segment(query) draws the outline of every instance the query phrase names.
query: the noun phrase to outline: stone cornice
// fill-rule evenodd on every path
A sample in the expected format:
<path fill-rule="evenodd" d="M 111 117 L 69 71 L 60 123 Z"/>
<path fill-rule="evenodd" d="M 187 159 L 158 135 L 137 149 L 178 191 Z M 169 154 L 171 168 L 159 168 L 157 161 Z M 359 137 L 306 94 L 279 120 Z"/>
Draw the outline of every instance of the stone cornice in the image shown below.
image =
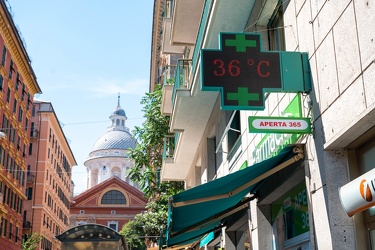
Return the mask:
<path fill-rule="evenodd" d="M 33 70 L 26 50 L 25 49 L 18 33 L 18 31 L 14 24 L 11 16 L 4 2 L 5 1 L 1 1 L 0 16 L 0 34 L 3 38 L 8 51 L 12 55 L 12 59 L 17 66 L 18 70 L 22 77 L 24 82 L 28 88 L 30 93 L 33 95 L 37 93 L 41 93 L 41 90 L 37 82 L 35 74 Z"/>

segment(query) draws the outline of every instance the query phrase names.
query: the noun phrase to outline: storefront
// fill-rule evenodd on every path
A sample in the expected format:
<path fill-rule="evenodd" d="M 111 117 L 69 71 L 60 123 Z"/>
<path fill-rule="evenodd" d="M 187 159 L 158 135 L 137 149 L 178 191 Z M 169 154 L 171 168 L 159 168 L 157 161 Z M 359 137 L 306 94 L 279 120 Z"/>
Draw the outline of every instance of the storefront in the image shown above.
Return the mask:
<path fill-rule="evenodd" d="M 306 185 L 304 181 L 302 181 L 291 190 L 271 204 L 272 218 L 272 223 L 275 249 L 310 249 L 310 239 L 309 234 L 310 228 L 308 206 L 308 200 L 307 196 Z"/>
<path fill-rule="evenodd" d="M 339 194 L 343 209 L 347 213 L 348 217 L 351 217 L 355 223 L 355 229 L 357 237 L 356 244 L 359 248 L 374 249 L 375 247 L 375 167 L 375 138 L 373 137 L 375 128 L 373 128 L 359 138 L 350 145 L 348 150 L 349 166 L 350 177 L 351 181 L 341 187 L 339 191 Z"/>
<path fill-rule="evenodd" d="M 218 229 L 231 226 L 245 215 L 247 215 L 247 210 L 250 201 L 256 198 L 260 187 L 263 189 L 263 183 L 266 179 L 271 180 L 276 172 L 288 169 L 297 162 L 301 162 L 304 157 L 303 150 L 303 145 L 289 145 L 285 147 L 275 156 L 246 168 L 175 195 L 170 199 L 169 208 L 169 216 L 167 228 L 162 246 L 166 248 L 180 246 L 192 246 L 198 244 L 204 236 Z"/>

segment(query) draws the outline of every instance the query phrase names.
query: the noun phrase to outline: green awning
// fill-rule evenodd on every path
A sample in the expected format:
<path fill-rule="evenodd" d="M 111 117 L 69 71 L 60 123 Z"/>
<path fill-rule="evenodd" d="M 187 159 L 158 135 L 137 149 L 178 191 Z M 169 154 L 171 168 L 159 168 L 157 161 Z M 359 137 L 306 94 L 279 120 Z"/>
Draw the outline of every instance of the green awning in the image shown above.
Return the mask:
<path fill-rule="evenodd" d="M 288 145 L 275 156 L 271 158 L 215 180 L 182 192 L 176 195 L 172 196 L 169 202 L 169 210 L 167 227 L 161 238 L 161 247 L 166 248 L 175 248 L 200 241 L 200 238 L 213 231 L 226 225 L 227 221 L 232 221 L 236 218 L 240 218 L 244 210 L 248 205 L 250 200 L 254 198 L 253 194 L 258 190 L 258 186 L 260 182 L 278 171 L 303 158 L 303 154 L 302 145 Z"/>
<path fill-rule="evenodd" d="M 214 235 L 215 235 L 214 231 L 211 232 L 202 238 L 200 242 L 200 248 L 206 245 L 212 240 L 214 239 Z"/>

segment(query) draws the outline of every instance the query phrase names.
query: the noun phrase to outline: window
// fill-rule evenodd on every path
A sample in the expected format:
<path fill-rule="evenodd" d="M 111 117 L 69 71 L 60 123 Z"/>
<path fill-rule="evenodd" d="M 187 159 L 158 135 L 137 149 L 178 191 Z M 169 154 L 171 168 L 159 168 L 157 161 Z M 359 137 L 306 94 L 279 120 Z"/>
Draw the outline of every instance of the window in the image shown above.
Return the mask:
<path fill-rule="evenodd" d="M 28 187 L 26 190 L 27 201 L 28 200 L 32 200 L 32 196 L 33 188 L 32 187 Z"/>
<path fill-rule="evenodd" d="M 15 229 L 15 242 L 18 242 L 19 239 L 18 234 L 19 229 L 17 226 Z"/>
<path fill-rule="evenodd" d="M 0 145 L 0 163 L 1 165 L 5 165 L 5 154 L 6 152 L 4 148 Z"/>
<path fill-rule="evenodd" d="M 12 236 L 13 226 L 13 225 L 14 224 L 10 223 L 9 228 L 9 237 L 8 235 L 9 239 L 12 239 L 13 234 Z"/>
<path fill-rule="evenodd" d="M 30 93 L 28 93 L 28 97 L 27 106 L 27 110 L 29 110 L 30 106 L 31 102 L 32 104 L 31 97 Z"/>
<path fill-rule="evenodd" d="M 21 122 L 22 122 L 23 116 L 23 110 L 21 106 L 19 108 L 18 121 Z"/>
<path fill-rule="evenodd" d="M 240 112 L 238 111 L 234 111 L 235 113 L 233 114 L 232 112 L 231 118 L 234 114 L 234 116 L 231 122 L 230 127 L 228 131 L 227 138 L 228 136 L 228 153 L 231 152 L 235 145 L 241 134 L 240 117 Z"/>
<path fill-rule="evenodd" d="M 32 148 L 33 144 L 31 143 L 30 142 L 29 149 L 29 155 L 33 155 L 32 154 L 33 149 Z"/>
<path fill-rule="evenodd" d="M 0 92 L 2 89 L 3 81 L 3 77 L 0 73 Z"/>
<path fill-rule="evenodd" d="M 360 168 L 360 174 L 365 173 L 373 169 L 374 168 L 375 152 L 375 140 L 372 140 L 358 149 L 357 151 L 357 155 Z M 368 227 L 370 238 L 370 242 L 371 248 L 369 249 L 374 249 L 375 243 L 375 207 L 372 207 L 367 210 L 366 209 L 363 213 L 365 220 L 365 225 L 367 229 Z"/>
<path fill-rule="evenodd" d="M 22 205 L 23 201 L 19 196 L 18 201 L 18 211 L 16 211 L 20 214 L 22 214 Z"/>
<path fill-rule="evenodd" d="M 84 214 L 86 212 L 84 210 L 80 210 L 80 214 Z"/>
<path fill-rule="evenodd" d="M 1 225 L 2 230 L 2 234 L 5 238 L 6 237 L 7 231 L 7 220 L 4 218 L 2 218 Z"/>
<path fill-rule="evenodd" d="M 22 88 L 21 101 L 25 100 L 24 99 L 24 96 L 26 92 L 25 89 L 25 84 L 22 84 Z"/>
<path fill-rule="evenodd" d="M 18 91 L 19 87 L 20 79 L 20 75 L 18 71 L 16 74 L 16 81 L 15 90 Z"/>
<path fill-rule="evenodd" d="M 9 74 L 9 78 L 12 79 L 12 75 L 14 70 L 13 64 L 14 65 L 13 61 L 11 59 L 10 63 Z"/>
<path fill-rule="evenodd" d="M 25 131 L 29 130 L 28 129 L 28 125 L 29 121 L 27 117 L 25 120 Z"/>
<path fill-rule="evenodd" d="M 283 16 L 284 8 L 285 10 L 287 4 L 279 2 L 273 14 L 270 19 L 270 21 L 268 24 L 268 31 L 270 47 L 270 50 L 274 50 L 283 51 L 285 50 L 285 42 L 284 25 Z"/>
<path fill-rule="evenodd" d="M 17 150 L 20 150 L 22 148 L 20 146 L 21 142 L 21 138 L 18 134 L 17 136 Z"/>
<path fill-rule="evenodd" d="M 119 191 L 115 190 L 111 190 L 104 194 L 101 201 L 102 204 L 126 204 L 126 199 L 124 195 Z"/>
<path fill-rule="evenodd" d="M 8 86 L 7 95 L 7 97 L 6 100 L 8 104 L 10 101 L 10 96 L 11 92 L 9 87 Z"/>
<path fill-rule="evenodd" d="M 14 129 L 12 125 L 10 125 L 9 134 L 9 141 L 13 142 L 14 144 L 15 138 L 16 130 Z"/>
<path fill-rule="evenodd" d="M 218 168 L 217 159 L 218 161 L 217 156 L 220 154 L 216 154 L 216 139 L 215 137 L 213 138 L 207 138 L 207 181 L 211 181 L 216 175 Z"/>
<path fill-rule="evenodd" d="M 271 217 L 274 241 L 273 242 L 273 249 L 311 249 L 306 247 L 309 241 L 309 235 L 310 227 L 308 207 L 308 199 L 305 181 L 302 181 L 286 193 L 271 204 L 271 211 L 277 211 L 277 213 L 272 213 Z"/>
<path fill-rule="evenodd" d="M 16 210 L 17 206 L 17 198 L 18 198 L 16 194 L 17 193 L 12 192 L 12 201 L 11 206 L 13 210 Z"/>
<path fill-rule="evenodd" d="M 4 44 L 2 54 L 2 60 L 1 65 L 4 66 L 5 64 L 7 50 Z"/>
<path fill-rule="evenodd" d="M 118 221 L 109 221 L 107 225 L 109 225 L 107 226 L 117 232 L 118 230 Z"/>
<path fill-rule="evenodd" d="M 16 113 L 17 109 L 17 101 L 18 100 L 14 99 L 13 109 L 13 113 Z"/>

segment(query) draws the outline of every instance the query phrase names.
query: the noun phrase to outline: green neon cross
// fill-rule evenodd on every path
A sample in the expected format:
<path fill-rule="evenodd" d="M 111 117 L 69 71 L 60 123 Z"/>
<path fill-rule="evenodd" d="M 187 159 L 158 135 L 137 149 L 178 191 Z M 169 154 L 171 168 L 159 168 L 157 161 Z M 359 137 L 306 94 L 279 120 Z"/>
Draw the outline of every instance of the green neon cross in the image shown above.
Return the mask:
<path fill-rule="evenodd" d="M 236 48 L 236 52 L 246 52 L 246 48 L 249 47 L 256 47 L 256 40 L 246 40 L 246 38 L 245 34 L 236 34 L 236 36 L 235 40 L 227 39 L 225 41 L 225 46 L 235 46 Z"/>
<path fill-rule="evenodd" d="M 249 106 L 248 101 L 259 101 L 259 94 L 257 93 L 248 93 L 248 88 L 244 87 L 238 87 L 238 89 L 237 93 L 227 93 L 227 99 L 230 100 L 237 100 L 239 106 Z"/>

